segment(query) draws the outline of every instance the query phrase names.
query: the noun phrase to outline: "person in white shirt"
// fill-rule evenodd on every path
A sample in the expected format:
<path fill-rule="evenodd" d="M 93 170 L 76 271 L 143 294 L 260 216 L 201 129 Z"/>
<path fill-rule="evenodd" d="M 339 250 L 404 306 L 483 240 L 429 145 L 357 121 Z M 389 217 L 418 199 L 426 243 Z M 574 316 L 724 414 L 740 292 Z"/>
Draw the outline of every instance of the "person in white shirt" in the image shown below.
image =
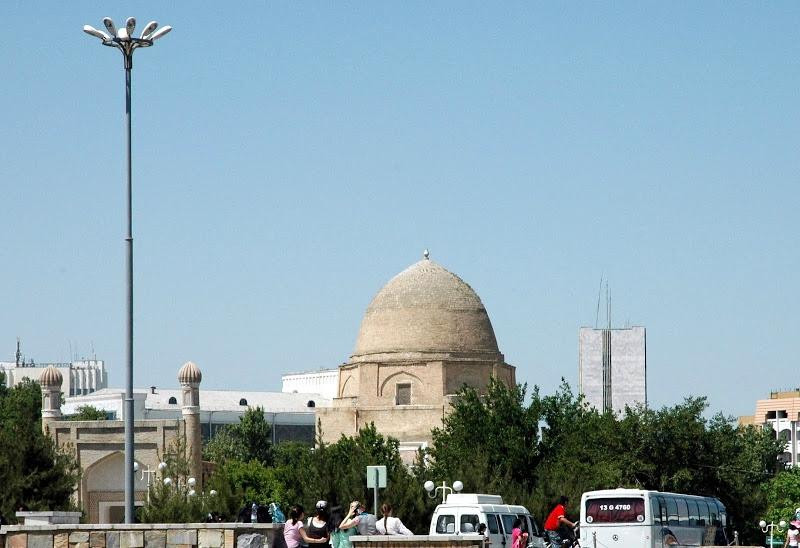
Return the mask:
<path fill-rule="evenodd" d="M 413 534 L 402 522 L 399 518 L 392 516 L 392 507 L 388 504 L 383 504 L 381 508 L 383 517 L 375 523 L 379 534 L 384 535 L 404 535 L 408 536 Z"/>

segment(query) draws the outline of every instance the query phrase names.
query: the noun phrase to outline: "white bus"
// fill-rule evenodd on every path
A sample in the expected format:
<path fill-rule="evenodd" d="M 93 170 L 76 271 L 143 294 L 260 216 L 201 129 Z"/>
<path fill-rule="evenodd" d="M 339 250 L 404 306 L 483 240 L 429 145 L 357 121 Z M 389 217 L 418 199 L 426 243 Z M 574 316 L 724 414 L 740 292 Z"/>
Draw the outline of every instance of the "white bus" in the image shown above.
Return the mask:
<path fill-rule="evenodd" d="M 580 545 L 585 548 L 627 548 L 631 547 L 660 548 L 671 545 L 686 546 L 701 546 L 728 545 L 725 532 L 727 517 L 724 505 L 717 498 L 633 489 L 614 489 L 587 492 L 582 495 L 580 511 Z"/>

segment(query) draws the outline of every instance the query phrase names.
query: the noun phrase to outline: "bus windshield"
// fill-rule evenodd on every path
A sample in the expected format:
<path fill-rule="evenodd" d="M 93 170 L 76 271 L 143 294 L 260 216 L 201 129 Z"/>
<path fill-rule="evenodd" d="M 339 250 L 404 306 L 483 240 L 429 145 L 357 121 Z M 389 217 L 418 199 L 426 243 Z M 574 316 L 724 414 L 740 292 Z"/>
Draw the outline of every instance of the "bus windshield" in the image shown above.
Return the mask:
<path fill-rule="evenodd" d="M 585 518 L 587 523 L 643 523 L 645 519 L 645 507 L 643 498 L 594 498 L 586 501 Z"/>

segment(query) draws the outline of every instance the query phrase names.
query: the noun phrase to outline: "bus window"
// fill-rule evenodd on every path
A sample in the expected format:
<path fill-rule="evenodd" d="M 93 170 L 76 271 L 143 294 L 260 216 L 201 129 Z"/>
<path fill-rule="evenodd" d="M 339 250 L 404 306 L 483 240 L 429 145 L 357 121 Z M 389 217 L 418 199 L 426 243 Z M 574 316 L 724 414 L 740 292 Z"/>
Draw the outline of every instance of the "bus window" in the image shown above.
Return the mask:
<path fill-rule="evenodd" d="M 720 519 L 722 527 L 727 527 L 727 515 L 726 510 L 718 501 Z"/>
<path fill-rule="evenodd" d="M 436 534 L 455 534 L 455 515 L 443 514 L 438 517 L 436 527 Z"/>
<path fill-rule="evenodd" d="M 679 526 L 689 526 L 688 515 L 688 509 L 686 500 L 682 498 L 678 498 L 677 501 L 679 522 Z"/>
<path fill-rule="evenodd" d="M 644 522 L 645 516 L 645 507 L 643 498 L 594 498 L 586 500 L 585 517 L 587 523 L 629 523 Z"/>
<path fill-rule="evenodd" d="M 699 524 L 698 507 L 697 501 L 693 499 L 687 500 L 689 526 L 696 526 Z"/>
<path fill-rule="evenodd" d="M 657 497 L 651 497 L 651 511 L 653 523 L 655 525 L 662 525 L 661 512 L 661 500 Z"/>
<path fill-rule="evenodd" d="M 472 533 L 477 532 L 479 523 L 479 519 L 478 515 L 474 514 L 462 514 L 460 517 L 460 529 L 461 533 Z"/>
<path fill-rule="evenodd" d="M 488 529 L 491 534 L 497 534 L 500 532 L 499 529 L 497 516 L 493 514 L 487 514 L 487 525 Z"/>
<path fill-rule="evenodd" d="M 667 505 L 668 524 L 675 526 L 679 525 L 678 511 L 676 499 L 672 497 L 665 497 Z"/>
<path fill-rule="evenodd" d="M 716 500 L 708 502 L 708 507 L 711 511 L 711 525 L 716 525 L 718 528 L 722 523 L 719 518 L 720 505 Z"/>
<path fill-rule="evenodd" d="M 699 511 L 698 513 L 699 521 L 699 525 L 704 526 L 710 523 L 709 514 L 709 510 L 707 502 L 701 499 L 698 503 L 698 507 Z"/>

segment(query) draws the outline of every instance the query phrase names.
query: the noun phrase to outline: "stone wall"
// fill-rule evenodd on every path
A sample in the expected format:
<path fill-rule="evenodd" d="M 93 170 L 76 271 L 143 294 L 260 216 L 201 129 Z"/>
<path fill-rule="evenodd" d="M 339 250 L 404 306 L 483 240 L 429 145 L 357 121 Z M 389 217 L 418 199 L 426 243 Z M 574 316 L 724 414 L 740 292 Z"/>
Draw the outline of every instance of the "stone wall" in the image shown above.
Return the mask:
<path fill-rule="evenodd" d="M 282 526 L 270 524 L 212 523 L 208 524 L 126 524 L 115 525 L 95 524 L 65 525 L 18 526 L 3 526 L 0 530 L 0 548 L 236 548 L 240 536 L 254 533 L 264 536 L 264 548 L 273 547 L 280 548 L 285 547 L 282 534 Z"/>
<path fill-rule="evenodd" d="M 274 524 L 212 523 L 208 524 L 134 524 L 130 525 L 76 524 L 25 526 L 4 526 L 0 528 L 0 548 L 261 548 L 285 548 L 282 532 L 282 525 Z M 354 548 L 482 548 L 481 535 L 446 535 L 438 536 L 416 535 L 412 536 L 352 536 L 351 541 Z"/>

